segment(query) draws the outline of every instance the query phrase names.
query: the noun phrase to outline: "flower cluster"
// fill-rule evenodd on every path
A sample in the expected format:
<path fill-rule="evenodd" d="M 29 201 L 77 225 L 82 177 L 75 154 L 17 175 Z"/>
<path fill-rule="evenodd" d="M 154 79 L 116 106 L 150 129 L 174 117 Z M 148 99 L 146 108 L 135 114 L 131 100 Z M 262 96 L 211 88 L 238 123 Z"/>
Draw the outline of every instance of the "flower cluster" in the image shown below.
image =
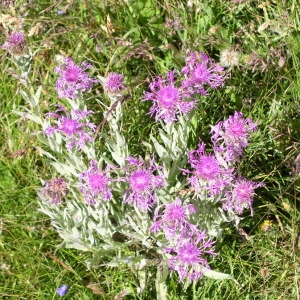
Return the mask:
<path fill-rule="evenodd" d="M 156 188 L 158 190 L 166 185 L 165 180 L 162 171 L 161 167 L 156 166 L 153 159 L 150 159 L 149 166 L 141 159 L 137 159 L 133 157 L 127 157 L 127 164 L 125 167 L 125 176 L 121 179 L 129 184 L 129 188 L 125 192 L 123 197 L 124 203 L 128 203 L 131 205 L 136 205 L 140 209 L 145 211 L 150 209 L 157 202 L 155 192 Z"/>
<path fill-rule="evenodd" d="M 56 178 L 45 182 L 45 184 L 41 194 L 45 197 L 49 199 L 51 204 L 61 204 L 63 199 L 68 193 L 68 186 L 66 181 L 62 178 Z"/>
<path fill-rule="evenodd" d="M 255 183 L 235 176 L 233 164 L 237 158 L 242 155 L 243 149 L 247 146 L 250 136 L 257 128 L 257 124 L 250 119 L 243 118 L 243 114 L 235 111 L 234 115 L 212 127 L 212 131 L 213 153 L 209 154 L 206 153 L 204 143 L 199 144 L 198 149 L 188 152 L 188 160 L 192 170 L 183 170 L 183 174 L 192 174 L 188 180 L 191 185 L 199 196 L 203 194 L 203 191 L 208 190 L 210 197 L 221 196 L 224 210 L 232 211 L 238 214 L 242 213 L 244 209 L 250 209 L 253 214 L 253 204 L 254 190 L 258 187 L 262 186 L 262 183 Z"/>
<path fill-rule="evenodd" d="M 98 199 L 105 201 L 111 200 L 112 196 L 111 191 L 109 187 L 111 180 L 106 174 L 106 172 L 101 171 L 98 167 L 96 162 L 93 159 L 90 163 L 90 168 L 79 175 L 79 181 L 82 185 L 78 188 L 84 196 L 87 205 L 96 205 Z"/>
<path fill-rule="evenodd" d="M 243 149 L 248 145 L 248 141 L 252 133 L 254 133 L 257 129 L 257 123 L 254 123 L 250 118 L 244 119 L 242 112 L 235 112 L 233 116 L 230 116 L 227 120 L 219 122 L 217 125 L 211 127 L 212 141 L 215 149 L 228 161 L 232 162 L 242 155 Z"/>
<path fill-rule="evenodd" d="M 67 57 L 62 64 L 55 68 L 55 72 L 60 75 L 56 82 L 56 88 L 59 98 L 69 98 L 73 99 L 78 97 L 84 92 L 92 90 L 93 85 L 97 80 L 89 77 L 89 75 L 86 71 L 87 69 L 92 68 L 92 65 L 86 62 L 82 62 L 80 65 L 76 65 L 71 57 Z"/>
<path fill-rule="evenodd" d="M 194 205 L 191 204 L 183 205 L 181 199 L 177 198 L 173 203 L 165 204 L 161 205 L 156 208 L 153 221 L 154 221 L 153 225 L 149 229 L 156 233 L 161 230 L 169 243 L 164 248 L 165 252 L 170 254 L 171 256 L 168 263 L 171 271 L 177 271 L 179 275 L 180 280 L 188 279 L 192 281 L 198 280 L 203 275 L 203 267 L 210 268 L 206 260 L 203 256 L 206 254 L 214 255 L 212 240 L 208 239 L 204 231 L 200 231 L 197 226 L 189 222 L 188 217 L 196 212 Z M 163 213 L 159 214 L 159 213 L 162 208 L 164 208 Z"/>
<path fill-rule="evenodd" d="M 169 71 L 163 79 L 161 76 L 156 77 L 154 81 L 150 83 L 149 88 L 151 92 L 146 92 L 143 100 L 149 100 L 153 102 L 152 106 L 149 113 L 151 116 L 155 115 L 156 121 L 164 120 L 165 122 L 170 123 L 176 121 L 178 115 L 186 115 L 197 107 L 197 103 L 198 101 L 192 98 L 197 94 L 207 96 L 208 94 L 206 87 L 207 85 L 214 89 L 215 88 L 223 86 L 225 79 L 224 69 L 221 65 L 216 65 L 207 55 L 201 52 L 192 52 L 186 59 L 186 64 L 182 69 L 180 74 L 176 77 L 174 71 Z"/>
<path fill-rule="evenodd" d="M 8 51 L 11 55 L 18 56 L 25 54 L 26 46 L 26 40 L 25 36 L 23 32 L 14 32 L 10 34 L 6 41 L 0 48 L 1 48 Z"/>
<path fill-rule="evenodd" d="M 59 132 L 65 137 L 67 145 L 67 149 L 70 150 L 75 147 L 79 149 L 82 149 L 88 141 L 93 143 L 93 137 L 92 135 L 95 130 L 95 125 L 89 122 L 83 122 L 87 117 L 93 113 L 92 111 L 88 111 L 85 107 L 83 110 L 74 109 L 73 108 L 69 114 L 64 107 L 60 106 L 57 112 L 61 112 L 64 114 L 60 114 L 51 112 L 46 115 L 52 118 L 56 118 L 56 125 L 50 126 L 44 130 L 44 133 L 49 136 L 53 135 L 55 132 Z"/>
<path fill-rule="evenodd" d="M 205 54 L 193 52 L 186 58 L 186 64 L 178 74 L 174 71 L 169 72 L 163 77 L 158 75 L 150 85 L 150 91 L 144 94 L 144 100 L 153 101 L 149 114 L 162 123 L 162 128 L 159 132 L 160 138 L 152 137 L 154 155 L 146 158 L 129 156 L 130 150 L 122 131 L 122 103 L 116 100 L 121 96 L 125 88 L 123 75 L 112 72 L 105 78 L 98 76 L 106 94 L 111 100 L 111 106 L 104 114 L 112 129 L 102 135 L 107 147 L 111 153 L 102 153 L 98 162 L 94 139 L 96 126 L 89 122 L 89 116 L 94 113 L 86 109 L 83 99 L 77 101 L 71 100 L 90 90 L 95 82 L 86 71 L 91 65 L 84 62 L 77 66 L 70 57 L 66 59 L 55 70 L 60 76 L 57 81 L 56 86 L 59 98 L 67 97 L 69 104 L 77 106 L 69 111 L 64 107 L 59 105 L 57 111 L 48 113 L 44 125 L 45 142 L 54 151 L 60 152 L 67 161 L 67 167 L 59 168 L 58 162 L 51 153 L 47 155 L 55 160 L 56 170 L 71 180 L 69 186 L 64 178 L 57 178 L 46 182 L 43 190 L 40 194 L 42 210 L 52 218 L 55 225 L 68 246 L 80 249 L 90 249 L 95 254 L 90 264 L 97 264 L 99 253 L 107 254 L 117 250 L 121 262 L 129 244 L 142 251 L 135 257 L 134 268 L 143 263 L 139 259 L 145 260 L 142 252 L 147 247 L 159 246 L 157 252 L 165 259 L 164 266 L 178 273 L 180 281 L 196 281 L 209 269 L 208 258 L 215 256 L 214 243 L 210 238 L 220 232 L 222 223 L 233 214 L 235 218 L 246 209 L 253 211 L 253 200 L 255 189 L 263 185 L 235 175 L 235 167 L 251 135 L 257 128 L 257 124 L 250 119 L 243 118 L 243 114 L 238 112 L 211 128 L 213 148 L 211 152 L 207 151 L 205 143 L 201 142 L 196 150 L 185 152 L 189 136 L 190 114 L 198 106 L 197 94 L 208 95 L 207 88 L 217 88 L 224 84 L 225 76 L 223 67 L 216 64 Z M 196 195 L 181 194 L 182 199 L 176 197 L 179 187 L 190 184 Z M 61 205 L 70 188 L 73 199 L 61 207 L 54 207 L 50 204 Z M 122 203 L 135 207 L 129 211 L 135 215 L 125 215 Z M 68 286 L 64 285 L 57 289 L 58 295 L 65 295 Z M 89 161 L 89 167 L 82 167 L 81 158 Z M 79 226 L 74 218 L 69 218 L 69 213 L 82 221 Z M 180 118 L 180 126 L 165 124 L 174 122 Z M 147 259 L 147 264 L 156 264 L 157 260 Z M 119 234 L 127 243 L 121 243 L 117 237 Z M 61 153 L 62 140 L 67 150 Z M 63 218 L 55 218 L 56 214 L 63 212 Z M 184 170 L 187 157 L 190 168 Z M 154 161 L 156 157 L 160 158 L 159 162 Z"/>

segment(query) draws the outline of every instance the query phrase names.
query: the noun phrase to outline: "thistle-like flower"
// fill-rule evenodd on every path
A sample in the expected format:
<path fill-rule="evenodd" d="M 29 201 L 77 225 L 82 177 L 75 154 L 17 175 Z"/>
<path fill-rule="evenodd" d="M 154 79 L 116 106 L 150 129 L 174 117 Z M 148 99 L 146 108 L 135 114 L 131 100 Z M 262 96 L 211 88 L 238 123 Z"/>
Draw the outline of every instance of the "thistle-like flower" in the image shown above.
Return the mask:
<path fill-rule="evenodd" d="M 104 84 L 103 84 L 105 92 L 111 95 L 119 94 L 123 93 L 122 92 L 125 88 L 123 75 L 113 72 L 112 72 L 108 74 L 104 81 Z"/>
<path fill-rule="evenodd" d="M 209 191 L 211 196 L 214 196 L 220 194 L 224 188 L 230 184 L 233 178 L 233 168 L 229 168 L 227 164 L 221 157 L 214 154 L 207 154 L 205 150 L 205 143 L 198 144 L 198 150 L 188 151 L 188 161 L 191 166 L 192 170 L 183 170 L 183 174 L 192 174 L 188 181 L 194 188 L 196 193 L 200 193 L 204 189 Z"/>
<path fill-rule="evenodd" d="M 213 243 L 206 235 L 203 231 L 201 234 L 197 234 L 193 236 L 190 240 L 180 243 L 176 246 L 169 250 L 170 253 L 175 253 L 169 260 L 168 264 L 172 272 L 177 271 L 180 281 L 184 281 L 186 278 L 190 281 L 195 281 L 201 278 L 205 269 L 210 269 L 209 265 L 207 261 L 204 257 L 204 255 L 216 256 L 213 247 Z"/>
<path fill-rule="evenodd" d="M 149 100 L 153 102 L 152 106 L 149 113 L 151 116 L 155 115 L 155 121 L 163 120 L 168 123 L 176 121 L 178 115 L 186 115 L 191 111 L 196 108 L 197 101 L 191 100 L 190 99 L 191 94 L 188 90 L 181 87 L 177 87 L 175 81 L 175 71 L 171 71 L 166 74 L 166 78 L 164 80 L 160 75 L 151 83 L 149 87 L 151 92 L 145 92 L 144 100 Z"/>
<path fill-rule="evenodd" d="M 154 161 L 151 159 L 148 167 L 145 162 L 141 159 L 137 159 L 132 157 L 128 157 L 127 162 L 128 162 L 125 168 L 125 177 L 121 179 L 129 184 L 129 188 L 125 192 L 123 198 L 125 203 L 129 203 L 131 205 L 136 205 L 139 209 L 144 211 L 148 210 L 157 202 L 155 192 L 156 189 L 160 189 L 166 185 L 164 177 L 162 173 L 161 167 L 155 165 Z"/>
<path fill-rule="evenodd" d="M 164 252 L 172 256 L 168 261 L 168 264 L 172 272 L 177 271 L 179 275 L 180 280 L 189 279 L 190 281 L 194 281 L 200 278 L 203 273 L 203 266 L 209 268 L 207 261 L 203 257 L 204 254 L 216 255 L 215 254 L 212 246 L 213 244 L 204 231 L 200 231 L 197 226 L 189 222 L 189 217 L 196 212 L 194 205 L 190 204 L 183 205 L 181 199 L 176 198 L 173 203 L 163 204 L 155 208 L 153 223 L 149 230 L 157 234 L 161 230 L 168 241 L 164 245 Z M 161 214 L 160 212 L 163 207 L 164 209 Z"/>
<path fill-rule="evenodd" d="M 162 230 L 164 234 L 167 239 L 171 244 L 180 240 L 187 238 L 187 232 L 191 232 L 197 228 L 188 222 L 188 218 L 191 214 L 195 213 L 195 208 L 193 204 L 183 205 L 181 199 L 177 198 L 172 203 L 164 204 L 158 206 L 155 210 L 154 215 L 153 224 L 150 228 L 151 231 L 156 233 Z M 162 213 L 160 212 L 163 207 L 164 209 Z"/>
<path fill-rule="evenodd" d="M 249 118 L 244 118 L 242 112 L 235 112 L 233 116 L 230 116 L 227 120 L 219 122 L 217 125 L 211 127 L 212 141 L 214 145 L 214 150 L 222 155 L 227 162 L 232 162 L 242 155 L 244 148 L 248 145 L 248 141 L 250 137 L 257 129 L 257 123 L 255 123 Z"/>
<path fill-rule="evenodd" d="M 20 56 L 24 54 L 25 54 L 26 48 L 26 40 L 25 36 L 23 32 L 14 32 L 12 33 L 11 33 L 5 42 L 0 48 L 5 50 L 9 52 L 11 55 L 16 56 Z"/>
<path fill-rule="evenodd" d="M 61 204 L 63 199 L 68 193 L 68 186 L 66 181 L 62 178 L 56 178 L 45 182 L 45 184 L 41 194 L 45 197 L 49 199 L 51 204 Z"/>
<path fill-rule="evenodd" d="M 60 65 L 55 68 L 55 72 L 60 75 L 56 82 L 56 88 L 59 98 L 64 98 L 64 97 L 73 99 L 79 97 L 83 92 L 88 92 L 92 89 L 93 85 L 97 80 L 89 77 L 89 75 L 85 70 L 92 68 L 92 65 L 84 61 L 80 65 L 76 65 L 72 59 L 73 58 L 67 57 L 69 58 L 65 58 L 64 62 Z"/>
<path fill-rule="evenodd" d="M 186 59 L 186 65 L 182 68 L 181 72 L 185 75 L 185 79 L 182 83 L 182 87 L 185 89 L 189 88 L 193 90 L 193 91 L 205 96 L 209 95 L 206 89 L 206 86 L 209 86 L 213 89 L 224 86 L 225 78 L 224 68 L 220 65 L 215 64 L 207 55 L 201 52 L 191 52 Z"/>
<path fill-rule="evenodd" d="M 90 163 L 90 168 L 79 175 L 79 180 L 82 185 L 78 188 L 84 196 L 87 205 L 96 205 L 98 201 L 97 200 L 109 201 L 112 197 L 111 191 L 109 187 L 111 180 L 106 174 L 106 172 L 101 171 L 98 167 L 96 162 L 93 159 Z"/>
<path fill-rule="evenodd" d="M 95 130 L 95 125 L 89 122 L 85 122 L 86 118 L 94 112 L 88 111 L 85 107 L 82 111 L 77 109 L 72 109 L 69 114 L 64 107 L 60 106 L 57 112 L 62 112 L 64 115 L 52 112 L 47 114 L 48 117 L 56 118 L 56 125 L 50 126 L 44 130 L 44 134 L 50 136 L 57 132 L 58 132 L 65 138 L 67 150 L 71 150 L 75 147 L 78 149 L 82 149 L 88 141 L 93 143 L 93 134 Z"/>
<path fill-rule="evenodd" d="M 243 178 L 238 178 L 232 186 L 231 190 L 227 191 L 225 197 L 223 201 L 223 209 L 225 210 L 232 211 L 238 214 L 242 214 L 244 209 L 250 209 L 252 216 L 253 214 L 253 204 L 254 192 L 256 188 L 264 186 L 264 183 L 256 183 Z"/>

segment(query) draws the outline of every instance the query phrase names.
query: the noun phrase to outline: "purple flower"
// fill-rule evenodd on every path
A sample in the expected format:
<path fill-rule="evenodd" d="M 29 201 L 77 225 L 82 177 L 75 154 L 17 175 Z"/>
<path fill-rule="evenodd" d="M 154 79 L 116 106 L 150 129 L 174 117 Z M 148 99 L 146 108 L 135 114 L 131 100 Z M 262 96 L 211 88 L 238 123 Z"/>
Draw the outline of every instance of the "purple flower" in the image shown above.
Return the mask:
<path fill-rule="evenodd" d="M 220 194 L 225 187 L 230 184 L 233 178 L 233 169 L 228 167 L 225 161 L 220 158 L 222 157 L 211 154 L 207 154 L 205 151 L 205 143 L 198 144 L 198 150 L 188 151 L 188 160 L 193 170 L 183 170 L 183 174 L 192 174 L 188 181 L 194 188 L 196 193 L 200 192 L 204 189 L 209 190 L 211 197 Z"/>
<path fill-rule="evenodd" d="M 196 108 L 197 101 L 190 101 L 190 94 L 187 89 L 183 89 L 175 85 L 175 72 L 171 71 L 166 74 L 166 80 L 159 76 L 149 85 L 151 92 L 145 92 L 144 100 L 154 101 L 149 113 L 151 116 L 155 114 L 155 121 L 163 120 L 169 123 L 177 120 L 177 115 L 181 114 L 186 115 L 191 111 Z"/>
<path fill-rule="evenodd" d="M 14 32 L 10 34 L 5 43 L 0 47 L 1 48 L 8 51 L 11 54 L 17 56 L 23 55 L 25 53 L 26 45 L 26 39 L 24 33 L 20 32 Z"/>
<path fill-rule="evenodd" d="M 264 184 L 262 183 L 256 183 L 252 181 L 247 180 L 247 179 L 240 178 L 232 185 L 232 189 L 226 193 L 225 198 L 223 204 L 223 209 L 236 212 L 238 214 L 242 214 L 242 213 L 244 209 L 249 209 L 249 207 L 251 211 L 251 215 L 253 215 L 253 203 L 254 191 L 256 188 L 264 186 Z"/>
<path fill-rule="evenodd" d="M 125 168 L 125 176 L 122 180 L 127 182 L 129 184 L 129 188 L 125 192 L 123 198 L 125 203 L 129 203 L 131 205 L 136 205 L 140 209 L 145 211 L 151 208 L 156 202 L 155 189 L 159 189 L 165 186 L 165 181 L 164 177 L 162 173 L 161 167 L 155 165 L 153 160 L 150 160 L 149 166 L 141 159 L 137 159 L 132 157 L 128 157 L 127 162 L 128 162 Z"/>
<path fill-rule="evenodd" d="M 89 122 L 84 122 L 85 118 L 93 113 L 92 111 L 88 111 L 85 107 L 82 111 L 77 109 L 72 109 L 69 114 L 63 106 L 59 106 L 58 112 L 62 112 L 64 115 L 59 114 L 51 112 L 46 115 L 49 117 L 56 118 L 56 125 L 50 126 L 44 130 L 44 134 L 50 136 L 57 132 L 61 133 L 65 138 L 67 145 L 67 149 L 70 150 L 74 147 L 81 149 L 84 147 L 87 141 L 93 142 L 93 134 L 95 130 L 95 125 Z"/>
<path fill-rule="evenodd" d="M 250 118 L 244 119 L 242 112 L 235 112 L 233 116 L 230 116 L 227 120 L 219 122 L 217 125 L 211 127 L 212 138 L 211 138 L 214 145 L 214 149 L 222 155 L 226 161 L 231 162 L 235 161 L 238 157 L 242 155 L 243 149 L 248 145 L 248 141 L 252 133 L 257 130 L 257 123 L 254 123 Z"/>
<path fill-rule="evenodd" d="M 205 254 L 215 255 L 213 248 L 213 242 L 209 239 L 204 231 L 200 231 L 197 226 L 189 222 L 189 217 L 196 212 L 194 205 L 191 204 L 183 205 L 181 199 L 177 198 L 173 203 L 163 204 L 156 208 L 154 214 L 153 224 L 150 228 L 150 231 L 157 233 L 162 230 L 167 240 L 167 241 L 164 245 L 164 251 L 172 257 L 167 261 L 172 272 L 177 271 L 179 275 L 180 280 L 188 279 L 194 281 L 200 278 L 203 273 L 203 266 L 209 268 L 207 261 L 202 257 Z M 160 212 L 163 207 L 164 209 L 161 214 Z"/>
<path fill-rule="evenodd" d="M 188 231 L 192 232 L 193 230 L 197 231 L 196 227 L 188 222 L 188 218 L 191 214 L 195 213 L 195 209 L 194 205 L 190 204 L 183 206 L 181 199 L 177 198 L 171 203 L 167 204 L 163 204 L 159 206 L 155 209 L 154 215 L 153 224 L 150 228 L 151 231 L 156 233 L 162 230 L 165 236 L 170 243 L 179 240 L 186 239 Z M 159 213 L 162 208 L 164 208 L 163 213 Z"/>
<path fill-rule="evenodd" d="M 84 71 L 92 67 L 92 65 L 84 61 L 80 65 L 76 65 L 72 59 L 69 57 L 65 59 L 63 64 L 55 68 L 55 72 L 60 75 L 56 82 L 56 88 L 59 98 L 63 98 L 65 97 L 73 99 L 81 95 L 81 93 L 91 90 L 93 85 L 98 80 L 90 78 L 88 73 Z"/>
<path fill-rule="evenodd" d="M 225 80 L 224 69 L 221 65 L 216 65 L 207 55 L 201 52 L 191 52 L 186 59 L 186 65 L 182 69 L 182 73 L 185 74 L 185 79 L 182 83 L 182 88 L 192 88 L 193 91 L 201 94 L 202 95 L 207 96 L 206 86 L 209 85 L 212 89 L 223 86 Z"/>
<path fill-rule="evenodd" d="M 56 291 L 58 295 L 59 293 L 59 296 L 65 296 L 68 290 L 68 286 L 65 284 L 61 285 Z"/>
<path fill-rule="evenodd" d="M 169 250 L 171 254 L 172 252 L 172 256 L 169 260 L 168 264 L 172 272 L 177 271 L 179 276 L 179 280 L 183 282 L 186 278 L 190 281 L 196 281 L 202 277 L 204 268 L 209 269 L 209 265 L 207 261 L 203 256 L 206 255 L 210 255 L 214 256 L 215 254 L 213 247 L 213 243 L 206 235 L 203 231 L 201 234 L 194 235 L 190 240 L 180 243 L 176 246 Z"/>
<path fill-rule="evenodd" d="M 80 185 L 79 189 L 84 196 L 87 205 L 93 205 L 97 204 L 97 199 L 107 201 L 111 200 L 112 194 L 109 188 L 109 184 L 111 183 L 111 179 L 102 171 L 98 168 L 96 162 L 93 160 L 91 160 L 89 169 L 81 173 L 79 177 L 79 181 L 84 185 Z"/>
<path fill-rule="evenodd" d="M 105 91 L 109 94 L 118 94 L 122 92 L 125 88 L 123 76 L 124 75 L 112 72 L 110 73 L 109 73 L 105 79 L 104 86 Z"/>
<path fill-rule="evenodd" d="M 62 178 L 56 178 L 45 182 L 45 185 L 42 191 L 42 195 L 48 198 L 49 199 L 51 204 L 61 204 L 63 199 L 68 193 L 68 186 L 66 181 Z"/>

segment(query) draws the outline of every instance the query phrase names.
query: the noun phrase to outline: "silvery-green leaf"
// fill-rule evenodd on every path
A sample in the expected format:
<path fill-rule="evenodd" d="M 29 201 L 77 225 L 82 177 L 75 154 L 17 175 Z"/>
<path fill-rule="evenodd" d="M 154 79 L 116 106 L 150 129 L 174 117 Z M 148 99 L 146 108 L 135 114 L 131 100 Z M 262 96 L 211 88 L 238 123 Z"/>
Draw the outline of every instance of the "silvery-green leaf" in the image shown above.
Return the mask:
<path fill-rule="evenodd" d="M 88 270 L 96 266 L 98 267 L 101 262 L 103 261 L 103 257 L 108 254 L 109 254 L 109 252 L 102 249 L 98 249 L 97 251 L 93 252 L 93 256 L 85 261 L 87 265 Z"/>
<path fill-rule="evenodd" d="M 153 145 L 155 148 L 156 152 L 162 160 L 165 156 L 166 158 L 167 153 L 166 149 L 161 145 L 159 143 L 152 135 L 150 138 L 152 140 L 153 144 Z"/>
<path fill-rule="evenodd" d="M 149 148 L 152 153 L 153 150 L 153 146 L 149 143 L 145 141 L 142 141 L 142 144 L 148 148 Z"/>
<path fill-rule="evenodd" d="M 137 259 L 133 256 L 129 256 L 127 257 L 115 258 L 115 259 L 110 261 L 110 262 L 102 264 L 99 266 L 103 266 L 118 267 L 121 263 L 125 263 L 129 265 L 133 263 L 134 260 L 132 259 Z"/>
<path fill-rule="evenodd" d="M 102 85 L 105 84 L 106 78 L 99 75 L 97 75 L 97 77 Z"/>
<path fill-rule="evenodd" d="M 61 134 L 54 133 L 51 137 L 46 137 L 39 133 L 38 132 L 37 137 L 38 139 L 46 145 L 50 147 L 53 151 L 58 153 L 62 153 L 62 139 Z"/>
<path fill-rule="evenodd" d="M 86 164 L 85 166 L 84 161 L 81 155 L 77 152 L 68 152 L 68 157 L 66 157 L 66 160 L 72 168 L 78 170 L 83 171 L 87 169 Z"/>
<path fill-rule="evenodd" d="M 87 145 L 89 146 L 85 145 L 82 150 L 87 156 L 88 159 L 91 160 L 97 160 L 95 150 L 93 146 Z"/>
<path fill-rule="evenodd" d="M 66 248 L 75 249 L 82 251 L 91 251 L 91 248 L 86 246 L 86 245 L 75 240 L 70 242 L 65 240 L 66 242 Z M 62 235 L 61 237 L 63 238 Z"/>
<path fill-rule="evenodd" d="M 215 271 L 208 269 L 203 267 L 204 270 L 203 275 L 207 277 L 212 279 L 223 280 L 227 279 L 232 280 L 238 285 L 240 284 L 231 276 L 231 275 Z"/>
<path fill-rule="evenodd" d="M 109 159 L 106 155 L 106 153 L 102 153 L 99 155 L 101 159 L 102 158 L 106 163 L 106 164 L 110 165 L 114 165 L 113 161 Z"/>
<path fill-rule="evenodd" d="M 34 99 L 32 99 L 32 97 L 27 91 L 21 90 L 20 89 L 20 93 L 23 99 L 27 101 L 27 102 L 31 107 L 35 107 L 36 105 Z"/>
<path fill-rule="evenodd" d="M 71 175 L 77 176 L 78 175 L 76 171 L 72 166 L 65 164 L 64 164 L 60 162 L 51 162 L 51 163 L 54 167 L 60 174 L 64 176 Z"/>
<path fill-rule="evenodd" d="M 157 298 L 155 299 L 160 300 L 166 300 L 168 299 L 167 294 L 167 288 L 166 281 L 167 277 L 169 274 L 169 269 L 166 265 L 162 264 L 160 264 L 157 268 L 155 284 L 156 288 Z"/>
<path fill-rule="evenodd" d="M 147 279 L 147 271 L 144 269 L 140 270 L 137 273 L 138 278 L 140 287 L 140 291 L 143 292 L 145 288 Z"/>
<path fill-rule="evenodd" d="M 53 161 L 57 161 L 57 159 L 50 153 L 37 146 L 33 147 L 38 150 L 36 151 L 40 152 L 39 153 L 44 155 L 52 159 Z"/>
<path fill-rule="evenodd" d="M 26 118 L 27 119 L 28 119 L 38 124 L 41 124 L 42 123 L 41 118 L 35 115 L 30 112 L 28 112 L 26 113 L 13 110 L 11 111 L 14 112 L 16 114 Z"/>
<path fill-rule="evenodd" d="M 49 142 L 47 137 L 46 137 L 42 134 L 41 133 L 37 133 L 36 136 L 39 141 L 48 146 L 49 146 Z"/>
<path fill-rule="evenodd" d="M 123 166 L 125 161 L 124 157 L 119 155 L 114 152 L 111 153 L 111 154 L 113 158 L 118 165 Z"/>
<path fill-rule="evenodd" d="M 135 232 L 123 231 L 120 232 L 123 233 L 128 237 L 137 241 L 143 242 L 142 241 L 145 239 L 144 236 Z"/>

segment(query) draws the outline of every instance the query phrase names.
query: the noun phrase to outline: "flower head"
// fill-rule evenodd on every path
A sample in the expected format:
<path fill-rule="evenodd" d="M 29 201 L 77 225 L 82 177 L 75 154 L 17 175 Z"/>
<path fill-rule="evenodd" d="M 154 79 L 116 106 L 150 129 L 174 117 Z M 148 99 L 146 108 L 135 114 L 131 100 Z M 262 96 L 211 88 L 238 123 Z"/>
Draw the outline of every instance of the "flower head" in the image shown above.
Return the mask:
<path fill-rule="evenodd" d="M 221 193 L 224 188 L 229 184 L 233 178 L 233 169 L 228 167 L 225 161 L 221 160 L 220 157 L 213 154 L 206 153 L 205 148 L 205 143 L 198 144 L 198 150 L 188 151 L 188 160 L 193 170 L 183 170 L 184 174 L 188 173 L 191 174 L 189 181 L 194 188 L 196 193 L 200 193 L 202 189 L 209 190 L 211 197 Z"/>
<path fill-rule="evenodd" d="M 182 69 L 182 73 L 185 74 L 185 79 L 182 83 L 182 88 L 191 88 L 195 92 L 197 92 L 207 97 L 208 93 L 205 86 L 209 85 L 212 89 L 223 86 L 225 80 L 224 69 L 222 66 L 216 64 L 205 54 L 201 52 L 191 52 L 186 59 L 186 65 Z"/>
<path fill-rule="evenodd" d="M 70 150 L 74 147 L 81 149 L 84 147 L 87 141 L 93 142 L 93 137 L 92 135 L 95 129 L 95 125 L 89 122 L 84 122 L 87 116 L 91 115 L 94 112 L 89 111 L 85 108 L 82 110 L 74 109 L 73 108 L 69 114 L 63 106 L 59 106 L 58 112 L 62 112 L 63 114 L 54 113 L 52 112 L 47 114 L 48 117 L 56 118 L 56 125 L 50 126 L 44 130 L 45 134 L 50 136 L 57 132 L 61 133 L 64 137 L 66 141 L 67 145 L 67 149 Z"/>
<path fill-rule="evenodd" d="M 220 57 L 220 64 L 225 67 L 230 67 L 237 66 L 239 63 L 239 52 L 236 51 L 232 49 L 226 49 L 222 51 L 221 50 Z"/>
<path fill-rule="evenodd" d="M 238 214 L 242 214 L 243 210 L 246 209 L 250 209 L 251 211 L 251 215 L 253 215 L 253 204 L 254 192 L 256 188 L 263 186 L 263 183 L 256 183 L 252 181 L 247 180 L 247 179 L 240 178 L 232 185 L 232 189 L 227 192 L 223 203 L 223 209 L 225 210 L 229 210 L 237 213 Z"/>
<path fill-rule="evenodd" d="M 93 85 L 98 80 L 90 78 L 88 73 L 86 71 L 87 69 L 92 68 L 92 65 L 84 61 L 80 65 L 76 65 L 72 59 L 69 57 L 64 60 L 62 64 L 55 68 L 55 72 L 60 75 L 56 82 L 56 88 L 59 98 L 64 98 L 64 97 L 73 99 L 78 97 L 82 92 L 90 91 Z"/>
<path fill-rule="evenodd" d="M 161 205 L 156 208 L 154 215 L 153 224 L 150 228 L 151 231 L 156 233 L 162 230 L 165 236 L 170 243 L 187 238 L 187 233 L 188 231 L 192 232 L 195 228 L 194 225 L 189 223 L 188 218 L 191 214 L 195 213 L 195 208 L 193 204 L 183 205 L 181 199 L 177 198 L 171 203 Z M 164 208 L 163 212 L 159 213 L 162 208 Z"/>
<path fill-rule="evenodd" d="M 149 100 L 153 102 L 152 106 L 149 113 L 151 116 L 155 114 L 156 121 L 163 120 L 169 123 L 177 120 L 177 115 L 181 114 L 186 115 L 192 110 L 196 108 L 197 101 L 190 101 L 190 94 L 187 89 L 183 89 L 175 85 L 175 74 L 172 70 L 166 74 L 166 80 L 159 76 L 150 84 L 150 88 L 151 92 L 146 92 L 144 100 Z"/>
<path fill-rule="evenodd" d="M 42 191 L 42 195 L 50 199 L 50 203 L 53 204 L 61 204 L 63 199 L 68 193 L 68 186 L 66 181 L 62 178 L 56 178 L 45 182 L 45 185 Z"/>
<path fill-rule="evenodd" d="M 179 276 L 179 280 L 183 281 L 186 279 L 190 281 L 195 281 L 202 277 L 204 269 L 209 269 L 209 265 L 204 255 L 209 255 L 214 256 L 215 254 L 213 247 L 213 242 L 208 238 L 204 232 L 200 232 L 191 236 L 190 239 L 186 240 L 169 249 L 169 252 L 172 253 L 172 257 L 169 260 L 168 264 L 172 272 L 177 271 Z"/>
<path fill-rule="evenodd" d="M 121 93 L 125 88 L 123 76 L 124 75 L 116 73 L 114 72 L 110 72 L 105 79 L 104 86 L 105 91 L 109 94 L 113 94 L 112 95 Z"/>
<path fill-rule="evenodd" d="M 267 220 L 264 220 L 260 226 L 260 230 L 264 232 L 266 232 L 270 230 L 273 225 L 273 224 L 272 220 L 265 219 Z"/>
<path fill-rule="evenodd" d="M 235 112 L 233 116 L 230 116 L 227 120 L 219 122 L 217 125 L 211 127 L 212 139 L 214 146 L 215 151 L 221 153 L 225 159 L 229 162 L 235 161 L 238 157 L 242 155 L 243 149 L 248 145 L 248 141 L 252 133 L 257 130 L 257 123 L 254 123 L 250 118 L 244 119 L 242 112 Z"/>
<path fill-rule="evenodd" d="M 18 56 L 25 54 L 26 46 L 26 40 L 25 36 L 23 32 L 14 32 L 10 34 L 5 43 L 0 47 L 1 48 L 8 51 L 11 55 Z"/>
<path fill-rule="evenodd" d="M 65 284 L 61 285 L 59 288 L 58 287 L 56 291 L 59 296 L 65 296 L 68 290 L 68 286 Z"/>
<path fill-rule="evenodd" d="M 110 185 L 111 180 L 105 173 L 98 168 L 96 163 L 93 159 L 90 163 L 90 168 L 79 175 L 79 180 L 82 185 L 78 188 L 83 194 L 87 205 L 93 205 L 97 204 L 97 199 L 107 201 L 112 198 L 112 194 L 109 188 L 109 183 Z"/>
<path fill-rule="evenodd" d="M 136 205 L 139 209 L 144 210 L 148 210 L 156 201 L 155 190 L 161 188 L 165 185 L 165 181 L 164 177 L 161 173 L 161 167 L 155 165 L 153 160 L 150 160 L 150 166 L 147 166 L 145 162 L 141 159 L 137 159 L 130 156 L 127 160 L 128 163 L 125 167 L 125 177 L 122 179 L 129 184 L 129 188 L 125 191 L 123 199 L 125 203 L 129 203 L 131 205 Z"/>
<path fill-rule="evenodd" d="M 166 239 L 163 250 L 171 256 L 168 261 L 168 264 L 172 272 L 177 271 L 180 279 L 182 281 L 186 279 L 193 281 L 199 279 L 203 273 L 203 266 L 209 268 L 207 261 L 203 257 L 204 254 L 216 255 L 214 254 L 212 241 L 208 239 L 206 233 L 198 229 L 197 225 L 190 223 L 189 217 L 196 212 L 195 208 L 193 204 L 183 204 L 181 199 L 177 198 L 171 203 L 161 205 L 156 208 L 154 214 L 153 225 L 150 227 L 150 231 L 157 233 L 162 231 Z M 164 209 L 161 214 L 160 212 L 163 207 Z"/>

